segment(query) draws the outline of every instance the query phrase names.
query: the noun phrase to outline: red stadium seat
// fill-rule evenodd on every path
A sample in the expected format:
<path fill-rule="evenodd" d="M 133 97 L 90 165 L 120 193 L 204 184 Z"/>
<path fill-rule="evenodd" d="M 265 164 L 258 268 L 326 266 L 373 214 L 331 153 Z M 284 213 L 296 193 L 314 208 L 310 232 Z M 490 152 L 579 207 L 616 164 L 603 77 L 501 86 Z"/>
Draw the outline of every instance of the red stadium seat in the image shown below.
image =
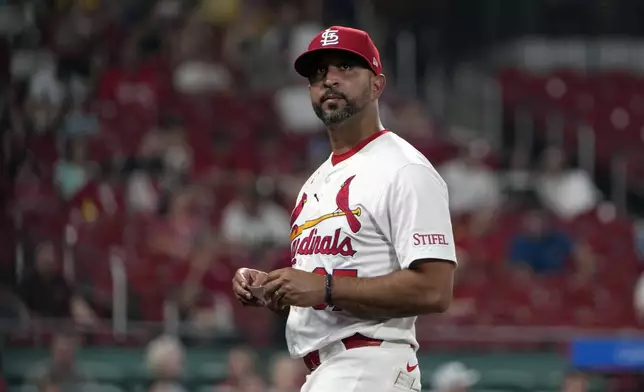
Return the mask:
<path fill-rule="evenodd" d="M 594 74 L 585 74 L 570 70 L 557 70 L 548 75 L 538 75 L 515 69 L 506 69 L 499 73 L 498 79 L 502 87 L 505 105 L 510 112 L 518 105 L 528 109 L 535 117 L 538 132 L 547 132 L 547 118 L 557 115 L 564 117 L 565 141 L 567 147 L 576 152 L 577 146 L 577 125 L 586 123 L 591 126 L 595 133 L 598 163 L 599 167 L 608 170 L 613 157 L 622 154 L 628 158 L 630 171 L 629 182 L 642 188 L 644 183 L 640 174 L 644 174 L 644 142 L 642 138 L 644 121 L 644 98 L 641 93 L 644 84 L 641 78 L 624 72 L 610 72 Z"/>

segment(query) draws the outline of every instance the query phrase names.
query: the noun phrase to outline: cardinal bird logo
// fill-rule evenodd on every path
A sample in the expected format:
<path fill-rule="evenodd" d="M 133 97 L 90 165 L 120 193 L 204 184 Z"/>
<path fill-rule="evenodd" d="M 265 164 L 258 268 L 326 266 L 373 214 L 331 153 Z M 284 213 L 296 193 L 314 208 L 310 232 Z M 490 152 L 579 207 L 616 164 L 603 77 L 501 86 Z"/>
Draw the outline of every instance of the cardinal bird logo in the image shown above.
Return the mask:
<path fill-rule="evenodd" d="M 290 224 L 292 227 L 294 223 L 302 212 L 303 208 L 307 201 L 307 194 L 305 193 L 304 192 L 300 200 L 292 212 L 290 219 Z"/>
<path fill-rule="evenodd" d="M 336 211 L 323 215 L 314 219 L 307 220 L 300 225 L 295 225 L 294 223 L 299 215 L 306 201 L 306 193 L 302 198 L 294 210 L 291 216 L 291 225 L 292 227 L 290 237 L 292 241 L 301 235 L 305 230 L 313 228 L 323 221 L 332 218 L 344 216 L 346 219 L 350 229 L 353 233 L 357 233 L 361 228 L 361 224 L 357 217 L 361 216 L 361 208 L 359 207 L 352 209 L 349 206 L 350 185 L 355 177 L 355 174 L 345 180 L 337 194 L 336 199 Z"/>
<path fill-rule="evenodd" d="M 351 183 L 355 177 L 355 174 L 346 180 L 341 187 L 336 197 L 336 204 L 338 209 L 343 213 L 346 218 L 350 228 L 354 234 L 361 229 L 361 224 L 357 218 L 353 213 L 349 206 L 349 192 Z"/>

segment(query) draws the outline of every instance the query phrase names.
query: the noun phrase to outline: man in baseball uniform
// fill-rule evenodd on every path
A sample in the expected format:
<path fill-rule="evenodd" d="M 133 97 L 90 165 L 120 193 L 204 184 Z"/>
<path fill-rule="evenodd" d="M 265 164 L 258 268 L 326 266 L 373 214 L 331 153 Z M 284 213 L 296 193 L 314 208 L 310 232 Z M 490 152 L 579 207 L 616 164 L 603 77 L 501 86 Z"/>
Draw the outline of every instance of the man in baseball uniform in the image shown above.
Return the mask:
<path fill-rule="evenodd" d="M 238 270 L 233 280 L 233 289 L 238 299 L 245 305 L 265 307 L 288 316 L 286 336 L 291 356 L 302 358 L 311 372 L 302 388 L 303 392 L 348 392 L 419 391 L 421 387 L 420 371 L 415 353 L 418 348 L 414 326 L 417 315 L 444 312 L 451 302 L 453 275 L 456 261 L 446 185 L 429 161 L 411 145 L 382 126 L 379 116 L 378 100 L 387 84 L 378 51 L 367 32 L 340 26 L 333 26 L 319 33 L 311 42 L 307 51 L 295 60 L 295 70 L 308 80 L 313 110 L 326 126 L 333 152 L 303 185 L 291 217 L 291 267 L 267 273 L 245 268 Z"/>

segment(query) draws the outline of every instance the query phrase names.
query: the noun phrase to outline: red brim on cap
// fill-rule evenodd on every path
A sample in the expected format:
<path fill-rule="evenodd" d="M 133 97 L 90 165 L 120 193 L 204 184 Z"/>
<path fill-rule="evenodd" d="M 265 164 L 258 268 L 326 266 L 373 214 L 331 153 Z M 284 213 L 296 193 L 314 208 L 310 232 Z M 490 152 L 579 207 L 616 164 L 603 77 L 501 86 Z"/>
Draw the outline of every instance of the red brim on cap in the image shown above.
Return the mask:
<path fill-rule="evenodd" d="M 318 48 L 307 51 L 297 57 L 294 63 L 294 67 L 297 73 L 304 77 L 308 78 L 312 70 L 313 64 L 315 60 L 321 53 L 328 52 L 342 52 L 349 53 L 358 57 L 364 61 L 366 67 L 376 74 L 378 74 L 378 72 L 372 64 L 363 54 L 353 50 L 345 48 L 332 47 L 326 48 Z"/>

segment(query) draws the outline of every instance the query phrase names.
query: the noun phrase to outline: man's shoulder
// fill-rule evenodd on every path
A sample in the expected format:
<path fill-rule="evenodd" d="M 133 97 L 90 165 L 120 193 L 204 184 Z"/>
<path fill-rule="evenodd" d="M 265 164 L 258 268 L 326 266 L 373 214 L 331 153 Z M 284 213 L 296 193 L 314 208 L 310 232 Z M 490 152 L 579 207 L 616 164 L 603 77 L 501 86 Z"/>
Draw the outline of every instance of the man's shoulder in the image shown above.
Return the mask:
<path fill-rule="evenodd" d="M 429 160 L 422 153 L 406 140 L 392 132 L 388 132 L 384 137 L 381 143 L 374 145 L 372 149 L 368 150 L 365 155 L 370 162 L 374 165 L 389 169 L 388 171 L 394 172 L 406 166 L 415 164 L 425 166 L 434 169 Z"/>
<path fill-rule="evenodd" d="M 446 185 L 440 174 L 433 165 L 428 158 L 424 155 L 410 143 L 396 134 L 389 132 L 387 140 L 369 153 L 369 169 L 378 177 L 379 181 L 385 182 L 396 179 L 404 182 L 409 180 L 414 181 L 418 181 L 422 178 L 431 178 L 431 182 L 446 190 Z"/>

